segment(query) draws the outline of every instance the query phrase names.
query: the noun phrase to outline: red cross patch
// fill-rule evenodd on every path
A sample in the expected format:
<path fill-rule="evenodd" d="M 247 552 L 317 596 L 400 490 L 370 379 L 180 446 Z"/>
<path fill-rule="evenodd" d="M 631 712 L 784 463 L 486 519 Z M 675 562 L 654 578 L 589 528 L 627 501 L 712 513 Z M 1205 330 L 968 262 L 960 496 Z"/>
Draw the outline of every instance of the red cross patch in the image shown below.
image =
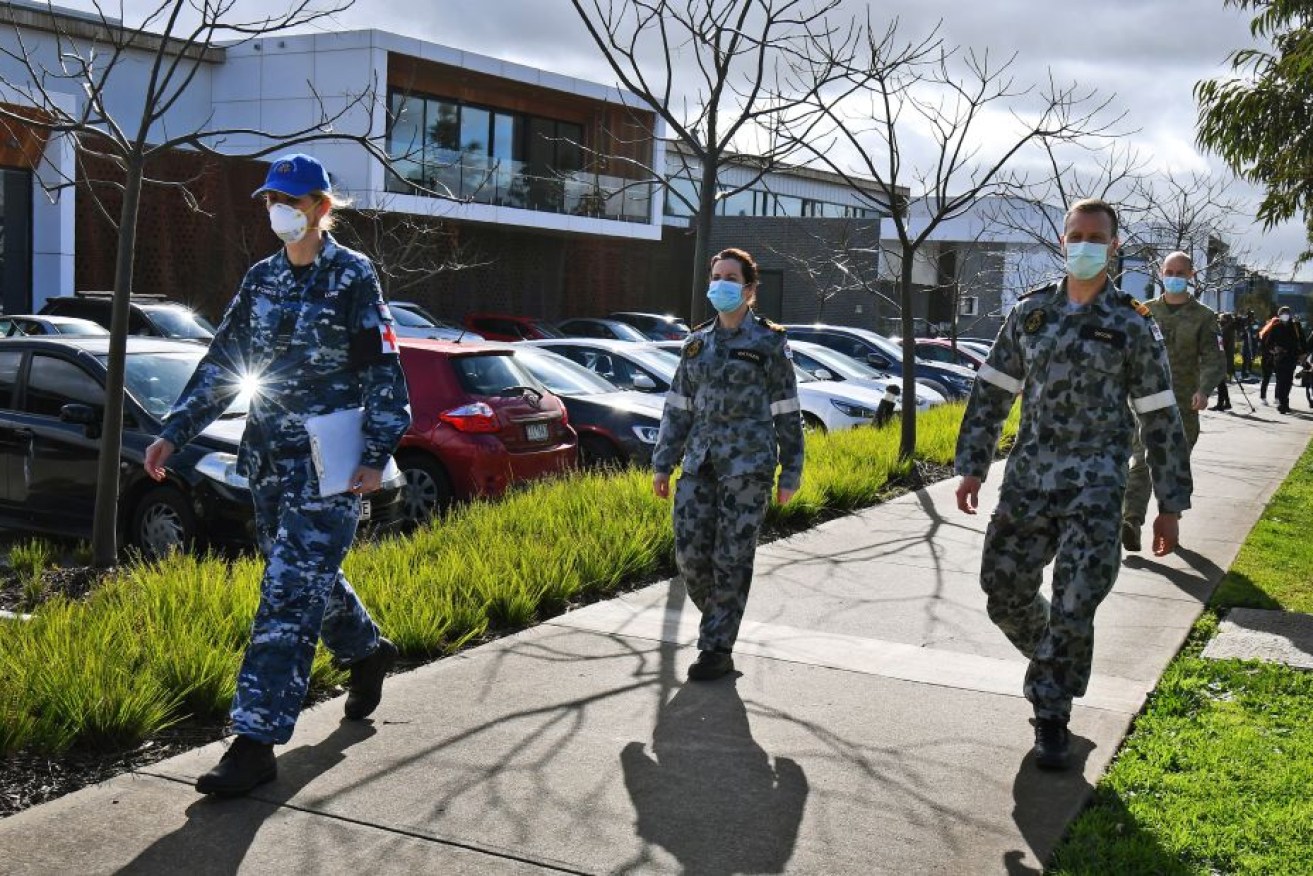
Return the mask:
<path fill-rule="evenodd" d="M 384 354 L 398 355 L 399 351 L 397 337 L 391 324 L 387 323 L 382 323 L 379 327 L 381 342 L 381 352 Z"/>

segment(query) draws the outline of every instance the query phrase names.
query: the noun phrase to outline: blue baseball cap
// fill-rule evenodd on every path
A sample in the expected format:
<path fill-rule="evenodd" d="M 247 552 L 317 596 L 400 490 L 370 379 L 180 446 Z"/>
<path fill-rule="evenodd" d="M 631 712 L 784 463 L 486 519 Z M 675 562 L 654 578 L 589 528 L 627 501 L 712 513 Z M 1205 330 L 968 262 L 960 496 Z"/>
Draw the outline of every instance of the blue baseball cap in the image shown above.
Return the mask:
<path fill-rule="evenodd" d="M 253 193 L 252 197 L 258 197 L 266 191 L 274 191 L 298 198 L 316 191 L 330 191 L 331 185 L 325 167 L 316 159 L 303 153 L 294 153 L 279 157 L 270 166 L 264 184 Z"/>

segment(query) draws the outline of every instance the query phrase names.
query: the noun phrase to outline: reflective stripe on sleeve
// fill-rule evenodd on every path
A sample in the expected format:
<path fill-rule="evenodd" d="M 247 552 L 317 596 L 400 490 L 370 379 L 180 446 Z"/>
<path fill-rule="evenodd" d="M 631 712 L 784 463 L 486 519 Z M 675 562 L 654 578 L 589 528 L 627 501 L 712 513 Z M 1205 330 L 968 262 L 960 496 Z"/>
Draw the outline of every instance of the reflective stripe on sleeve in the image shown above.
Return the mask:
<path fill-rule="evenodd" d="M 996 369 L 987 364 L 982 364 L 977 373 L 977 377 L 1014 395 L 1020 393 L 1023 387 L 1022 381 Z"/>
<path fill-rule="evenodd" d="M 772 416 L 800 411 L 800 402 L 797 396 L 775 402 L 770 405 L 770 411 Z"/>
<path fill-rule="evenodd" d="M 1132 400 L 1132 406 L 1137 413 L 1146 413 L 1174 406 L 1176 402 L 1173 390 L 1164 390 L 1155 394 Z"/>
<path fill-rule="evenodd" d="M 687 397 L 669 390 L 666 397 L 666 404 L 675 409 L 688 411 L 692 410 L 691 400 Z"/>

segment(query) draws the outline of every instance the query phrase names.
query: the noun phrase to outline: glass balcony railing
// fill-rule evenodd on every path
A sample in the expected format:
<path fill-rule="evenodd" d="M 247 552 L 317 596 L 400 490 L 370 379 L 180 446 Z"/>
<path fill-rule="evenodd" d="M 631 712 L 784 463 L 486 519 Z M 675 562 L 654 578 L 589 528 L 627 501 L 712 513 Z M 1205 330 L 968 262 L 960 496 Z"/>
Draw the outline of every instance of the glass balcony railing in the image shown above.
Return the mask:
<path fill-rule="evenodd" d="M 397 174 L 389 174 L 387 190 L 394 193 L 424 195 L 429 191 L 444 193 L 475 203 L 632 222 L 650 222 L 651 184 L 583 171 L 550 174 L 532 173 L 528 163 L 457 154 L 439 154 L 426 161 L 393 157 L 393 167 Z"/>

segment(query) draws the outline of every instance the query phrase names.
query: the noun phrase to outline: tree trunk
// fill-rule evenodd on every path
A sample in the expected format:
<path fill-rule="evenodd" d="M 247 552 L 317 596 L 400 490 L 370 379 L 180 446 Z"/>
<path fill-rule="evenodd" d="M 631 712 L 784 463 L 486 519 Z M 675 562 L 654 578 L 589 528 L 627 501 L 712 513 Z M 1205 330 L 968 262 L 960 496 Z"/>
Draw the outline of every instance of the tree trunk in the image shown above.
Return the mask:
<path fill-rule="evenodd" d="M 902 354 L 903 360 L 901 438 L 899 455 L 901 459 L 910 459 L 916 451 L 916 401 L 914 323 L 912 285 L 914 250 L 905 244 L 902 248 L 901 280 L 900 287 Z"/>
<path fill-rule="evenodd" d="M 138 155 L 128 157 L 120 218 L 112 314 L 105 405 L 98 465 L 92 543 L 93 565 L 102 569 L 114 567 L 117 559 L 117 519 L 120 473 L 124 400 L 124 375 L 130 296 L 132 287 L 136 226 L 143 175 L 143 159 Z"/>
<path fill-rule="evenodd" d="M 689 325 L 693 327 L 703 321 L 709 305 L 705 296 L 709 276 L 710 242 L 716 206 L 716 167 L 718 159 L 709 154 L 703 159 L 702 176 L 699 187 L 699 208 L 695 220 L 695 239 L 689 312 Z"/>

